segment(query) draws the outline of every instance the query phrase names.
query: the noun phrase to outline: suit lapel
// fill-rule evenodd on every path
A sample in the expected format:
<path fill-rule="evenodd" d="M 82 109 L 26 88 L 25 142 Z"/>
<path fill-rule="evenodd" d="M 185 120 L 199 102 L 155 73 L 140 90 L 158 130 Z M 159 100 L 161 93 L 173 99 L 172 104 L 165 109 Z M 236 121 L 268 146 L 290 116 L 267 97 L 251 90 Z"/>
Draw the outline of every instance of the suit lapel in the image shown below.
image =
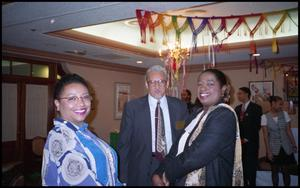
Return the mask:
<path fill-rule="evenodd" d="M 140 127 L 141 126 L 143 126 L 143 129 L 145 133 L 145 140 L 147 144 L 150 143 L 150 151 L 152 151 L 152 136 L 151 121 L 151 117 L 149 104 L 148 99 L 148 95 L 146 95 L 146 96 L 142 98 L 142 102 L 141 107 L 144 110 L 142 114 L 143 114 L 143 122 L 145 123 L 141 123 Z"/>

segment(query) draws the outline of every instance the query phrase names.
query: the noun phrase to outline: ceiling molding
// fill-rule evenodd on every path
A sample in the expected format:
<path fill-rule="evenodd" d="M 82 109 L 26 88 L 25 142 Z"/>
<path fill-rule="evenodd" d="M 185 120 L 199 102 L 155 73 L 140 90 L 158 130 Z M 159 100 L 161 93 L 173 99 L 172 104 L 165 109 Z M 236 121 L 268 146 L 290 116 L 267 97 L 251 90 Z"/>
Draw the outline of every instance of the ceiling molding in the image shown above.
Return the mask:
<path fill-rule="evenodd" d="M 98 46 L 109 48 L 115 50 L 120 50 L 128 53 L 133 53 L 137 55 L 142 55 L 150 57 L 154 57 L 159 58 L 159 52 L 149 50 L 144 48 L 143 49 L 135 46 L 122 43 L 112 40 L 101 37 L 98 37 L 87 34 L 72 30 L 62 30 L 64 31 L 51 32 L 46 34 L 75 41 L 81 42 Z M 249 49 L 249 41 L 244 42 L 229 43 L 224 43 L 220 51 L 236 50 L 243 49 Z M 276 38 L 279 45 L 283 45 L 292 44 L 298 44 L 298 35 L 295 36 L 281 37 Z M 264 39 L 260 40 L 255 40 L 256 47 L 271 47 L 272 43 L 272 39 Z M 197 47 L 197 52 L 193 53 L 194 55 L 207 53 L 207 46 Z M 163 56 L 167 54 L 164 50 L 162 53 Z"/>
<path fill-rule="evenodd" d="M 221 70 L 236 70 L 245 69 L 249 69 L 249 61 L 234 61 L 236 62 L 226 63 L 217 63 L 215 64 L 215 68 Z M 278 64 L 295 64 L 295 67 L 298 67 L 298 56 L 294 57 L 288 57 L 280 58 L 266 59 L 269 61 L 274 62 Z M 188 65 L 186 69 L 187 72 L 199 72 L 203 70 L 203 64 L 198 64 L 196 65 Z M 252 71 L 255 71 L 255 65 L 252 65 Z M 206 64 L 206 68 L 208 68 L 208 66 L 210 65 Z M 260 60 L 257 61 L 260 62 Z M 261 67 L 260 68 L 261 70 Z"/>
<path fill-rule="evenodd" d="M 139 47 L 134 46 L 108 39 L 102 37 L 98 37 L 87 34 L 80 32 L 72 30 L 66 30 L 62 31 L 54 32 L 45 33 L 45 34 L 71 40 L 85 43 L 108 48 L 116 50 L 121 50 L 127 52 L 133 53 L 137 55 L 144 55 L 150 57 L 158 56 L 158 52 L 154 52 L 150 50 L 146 49 L 142 49 Z"/>
<path fill-rule="evenodd" d="M 141 68 L 132 66 L 118 64 L 114 64 L 107 62 L 94 60 L 81 57 L 75 57 L 71 55 L 62 54 L 50 52 L 46 52 L 33 49 L 16 47 L 12 46 L 3 45 L 2 48 L 2 56 L 16 57 L 21 58 L 30 58 L 34 60 L 45 61 L 51 62 L 54 63 L 68 63 L 81 66 L 90 67 L 108 70 L 115 71 L 126 72 L 138 74 L 145 74 L 146 70 L 145 68 Z"/>
<path fill-rule="evenodd" d="M 26 58 L 26 59 L 30 58 L 33 60 L 46 61 L 54 63 L 68 63 L 81 66 L 96 68 L 115 71 L 132 73 L 144 75 L 147 69 L 145 68 L 140 68 L 132 66 L 117 64 L 112 64 L 107 62 L 92 60 L 87 58 L 81 57 L 76 57 L 69 55 L 54 53 L 47 52 L 31 49 L 10 46 L 4 45 L 2 48 L 2 56 L 16 57 L 21 58 Z M 249 69 L 249 61 L 236 61 L 234 62 L 220 62 L 216 63 L 216 68 L 222 70 L 232 70 Z M 266 59 L 280 64 L 284 64 L 293 63 L 298 68 L 298 56 L 293 57 L 277 58 L 270 59 Z M 186 65 L 186 72 L 199 72 L 203 70 L 203 64 L 197 64 L 195 65 Z M 210 66 L 206 63 L 206 67 Z M 255 69 L 255 67 L 252 68 Z"/>

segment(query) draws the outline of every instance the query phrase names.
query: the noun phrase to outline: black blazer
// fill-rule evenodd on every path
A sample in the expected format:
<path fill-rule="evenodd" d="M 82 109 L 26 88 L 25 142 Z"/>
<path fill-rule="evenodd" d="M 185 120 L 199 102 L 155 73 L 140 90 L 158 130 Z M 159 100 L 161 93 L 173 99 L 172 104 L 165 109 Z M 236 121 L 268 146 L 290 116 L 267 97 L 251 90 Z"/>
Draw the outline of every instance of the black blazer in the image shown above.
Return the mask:
<path fill-rule="evenodd" d="M 236 113 L 238 117 L 239 121 L 240 134 L 241 138 L 245 138 L 249 140 L 247 144 L 249 149 L 254 149 L 252 150 L 257 151 L 259 146 L 259 132 L 261 125 L 262 108 L 258 105 L 257 104 L 250 101 L 250 102 L 246 110 L 243 120 L 240 119 L 240 115 L 242 106 L 242 104 L 238 105 L 235 109 Z"/>
<path fill-rule="evenodd" d="M 152 149 L 151 126 L 150 111 L 148 99 L 148 94 L 146 96 L 130 101 L 125 105 L 122 117 L 119 138 L 117 147 L 117 151 L 119 155 L 120 163 L 119 162 L 120 168 L 120 181 L 129 185 L 152 185 L 152 174 L 155 169 L 151 170 L 152 156 Z M 176 129 L 176 121 L 183 121 L 187 118 L 188 114 L 187 108 L 185 103 L 178 99 L 174 97 L 166 96 L 169 110 L 172 138 L 173 144 L 178 136 L 180 131 Z"/>
<path fill-rule="evenodd" d="M 186 144 L 183 152 L 177 156 L 178 145 L 180 138 L 173 144 L 169 153 L 156 171 L 155 174 L 161 175 L 164 171 L 171 185 L 178 185 L 183 184 L 187 174 L 199 168 L 206 167 L 206 186 L 231 186 L 234 157 L 236 134 L 236 119 L 233 112 L 224 107 L 219 107 L 208 115 L 201 132 L 191 145 Z M 194 112 L 190 119 L 187 122 L 188 125 L 202 109 Z M 189 137 L 187 141 L 188 143 Z"/>

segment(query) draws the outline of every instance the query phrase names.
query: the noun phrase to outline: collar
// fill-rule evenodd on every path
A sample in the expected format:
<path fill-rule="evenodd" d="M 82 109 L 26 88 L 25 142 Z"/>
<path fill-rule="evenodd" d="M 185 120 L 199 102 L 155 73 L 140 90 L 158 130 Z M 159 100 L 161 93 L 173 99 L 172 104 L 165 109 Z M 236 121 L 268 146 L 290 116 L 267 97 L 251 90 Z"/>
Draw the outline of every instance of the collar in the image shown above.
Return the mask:
<path fill-rule="evenodd" d="M 69 121 L 63 119 L 59 117 L 58 117 L 53 120 L 56 121 L 57 121 L 64 124 L 68 127 L 74 131 L 79 131 L 77 130 L 81 131 L 85 131 L 87 129 L 88 125 L 87 123 L 83 122 L 81 125 L 81 126 L 76 125 L 73 123 Z"/>
<path fill-rule="evenodd" d="M 245 104 L 244 102 L 245 110 L 246 110 L 248 106 L 251 101 L 249 99 Z"/>
<path fill-rule="evenodd" d="M 158 100 L 150 95 L 149 93 L 148 96 L 148 101 L 150 105 L 150 106 L 155 108 L 157 104 Z M 158 101 L 160 101 L 160 105 L 161 107 L 166 105 L 167 103 L 167 99 L 165 95 Z"/>

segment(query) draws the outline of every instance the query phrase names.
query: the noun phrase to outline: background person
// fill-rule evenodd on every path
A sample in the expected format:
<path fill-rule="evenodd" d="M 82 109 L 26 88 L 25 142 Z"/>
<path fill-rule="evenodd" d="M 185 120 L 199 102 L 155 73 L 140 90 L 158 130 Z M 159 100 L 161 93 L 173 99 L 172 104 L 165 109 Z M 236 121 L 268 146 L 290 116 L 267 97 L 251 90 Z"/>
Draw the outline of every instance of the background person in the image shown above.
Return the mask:
<path fill-rule="evenodd" d="M 192 97 L 191 91 L 187 89 L 183 89 L 181 93 L 181 100 L 185 102 L 187 105 L 187 107 L 190 114 L 193 110 L 194 105 L 191 101 L 191 97 Z"/>
<path fill-rule="evenodd" d="M 291 131 L 291 120 L 287 112 L 282 110 L 283 105 L 283 101 L 281 97 L 277 96 L 270 96 L 269 101 L 271 105 L 271 110 L 267 113 L 262 115 L 261 122 L 267 154 L 267 158 L 271 161 L 272 174 L 272 178 L 273 186 L 278 186 L 279 179 L 278 174 L 281 169 L 283 177 L 285 187 L 290 185 L 290 176 L 288 172 L 288 165 L 293 164 L 297 164 L 294 157 L 293 152 L 297 152 L 297 147 L 293 135 Z"/>
<path fill-rule="evenodd" d="M 258 163 L 259 141 L 259 134 L 262 111 L 262 107 L 251 101 L 250 102 L 251 92 L 248 87 L 240 87 L 237 93 L 237 98 L 242 104 L 236 106 L 235 111 L 238 116 L 239 122 L 240 133 L 242 144 L 242 156 L 244 176 L 244 182 L 245 186 L 256 186 L 256 174 Z"/>

